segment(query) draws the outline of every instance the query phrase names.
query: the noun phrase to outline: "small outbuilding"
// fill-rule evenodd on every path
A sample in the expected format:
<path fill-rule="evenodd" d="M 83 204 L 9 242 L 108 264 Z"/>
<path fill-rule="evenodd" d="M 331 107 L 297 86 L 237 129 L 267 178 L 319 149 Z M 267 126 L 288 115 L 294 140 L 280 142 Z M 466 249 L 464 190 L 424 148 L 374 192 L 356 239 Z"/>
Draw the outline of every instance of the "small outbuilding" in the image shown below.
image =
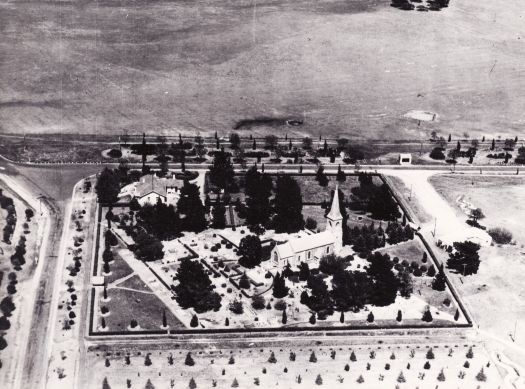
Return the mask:
<path fill-rule="evenodd" d="M 91 278 L 92 282 L 92 286 L 104 286 L 105 282 L 105 277 L 103 276 L 94 276 Z"/>
<path fill-rule="evenodd" d="M 412 157 L 410 153 L 402 153 L 399 155 L 399 159 L 398 161 L 400 165 L 411 165 L 412 161 Z"/>

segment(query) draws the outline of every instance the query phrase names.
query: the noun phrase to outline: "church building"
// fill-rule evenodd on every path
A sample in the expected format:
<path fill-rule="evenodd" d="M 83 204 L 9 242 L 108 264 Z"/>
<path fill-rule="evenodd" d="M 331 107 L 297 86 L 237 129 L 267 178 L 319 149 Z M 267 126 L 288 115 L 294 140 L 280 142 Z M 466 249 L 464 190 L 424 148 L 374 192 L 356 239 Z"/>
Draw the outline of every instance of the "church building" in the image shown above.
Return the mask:
<path fill-rule="evenodd" d="M 271 258 L 275 266 L 282 267 L 289 265 L 293 268 L 297 268 L 301 262 L 305 262 L 314 267 L 318 265 L 319 260 L 324 256 L 331 254 L 338 254 L 342 248 L 343 244 L 343 230 L 342 228 L 343 218 L 340 211 L 339 202 L 338 187 L 336 187 L 333 198 L 330 211 L 326 216 L 327 222 L 325 231 L 302 237 L 292 239 L 282 244 L 277 245 L 272 249 Z"/>

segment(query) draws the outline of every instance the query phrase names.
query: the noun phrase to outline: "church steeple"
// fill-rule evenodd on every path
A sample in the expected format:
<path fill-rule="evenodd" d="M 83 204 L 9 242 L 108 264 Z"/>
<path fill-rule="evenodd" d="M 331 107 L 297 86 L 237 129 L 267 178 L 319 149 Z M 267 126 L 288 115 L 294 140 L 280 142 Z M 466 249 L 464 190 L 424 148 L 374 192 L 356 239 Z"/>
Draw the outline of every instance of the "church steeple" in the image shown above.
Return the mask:
<path fill-rule="evenodd" d="M 338 184 L 336 185 L 330 211 L 326 217 L 327 219 L 326 230 L 331 232 L 335 239 L 334 250 L 336 254 L 340 251 L 343 245 L 343 230 L 342 228 L 343 218 L 340 211 L 339 192 Z"/>
<path fill-rule="evenodd" d="M 342 220 L 343 218 L 340 211 L 339 201 L 339 197 L 338 192 L 339 192 L 338 185 L 336 185 L 336 188 L 334 192 L 334 195 L 331 206 L 331 209 L 327 216 L 328 219 L 335 220 Z"/>

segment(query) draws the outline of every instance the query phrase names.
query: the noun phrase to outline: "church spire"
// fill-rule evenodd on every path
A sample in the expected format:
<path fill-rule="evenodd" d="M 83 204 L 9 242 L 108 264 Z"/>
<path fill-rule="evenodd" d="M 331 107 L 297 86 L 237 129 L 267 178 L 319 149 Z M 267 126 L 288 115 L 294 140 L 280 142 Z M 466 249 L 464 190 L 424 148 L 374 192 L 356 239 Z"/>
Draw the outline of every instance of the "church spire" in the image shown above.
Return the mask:
<path fill-rule="evenodd" d="M 339 220 L 343 219 L 342 214 L 341 216 L 339 201 L 339 194 L 338 196 L 339 189 L 337 184 L 336 186 L 331 206 L 331 209 L 327 216 L 328 219 L 335 220 Z"/>

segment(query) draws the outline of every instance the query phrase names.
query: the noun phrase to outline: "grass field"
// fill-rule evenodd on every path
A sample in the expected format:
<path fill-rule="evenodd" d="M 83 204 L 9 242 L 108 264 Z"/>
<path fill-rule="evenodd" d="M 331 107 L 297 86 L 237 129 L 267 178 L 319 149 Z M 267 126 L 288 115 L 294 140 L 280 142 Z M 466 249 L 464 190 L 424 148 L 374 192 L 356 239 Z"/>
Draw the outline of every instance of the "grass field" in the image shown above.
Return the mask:
<path fill-rule="evenodd" d="M 239 120 L 259 118 L 298 118 L 305 121 L 303 126 L 293 127 L 280 124 L 243 126 L 239 131 L 340 134 L 371 138 L 415 138 L 436 128 L 444 133 L 517 133 L 523 122 L 523 58 L 521 6 L 519 1 L 500 3 L 488 0 L 451 1 L 450 7 L 439 12 L 405 12 L 390 7 L 388 0 L 331 0 L 311 1 L 271 0 L 265 2 L 204 0 L 199 2 L 137 1 L 111 1 L 29 2 L 1 0 L 0 85 L 0 132 L 24 133 L 37 132 L 119 133 L 123 130 L 153 133 L 230 131 Z M 423 123 L 419 128 L 416 120 L 403 116 L 412 109 L 437 113 L 436 121 Z"/>

